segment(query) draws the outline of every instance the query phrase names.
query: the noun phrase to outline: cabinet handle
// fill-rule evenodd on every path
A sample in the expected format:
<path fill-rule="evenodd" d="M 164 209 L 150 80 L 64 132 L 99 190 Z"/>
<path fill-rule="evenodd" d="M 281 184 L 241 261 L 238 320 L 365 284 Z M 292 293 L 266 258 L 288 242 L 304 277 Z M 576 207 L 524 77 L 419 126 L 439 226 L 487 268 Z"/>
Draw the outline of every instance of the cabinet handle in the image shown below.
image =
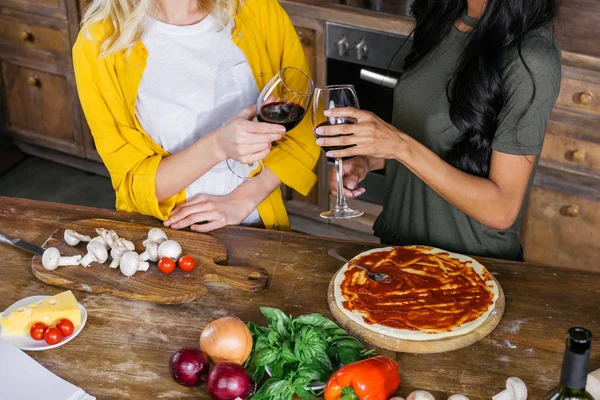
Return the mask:
<path fill-rule="evenodd" d="M 33 42 L 35 38 L 33 34 L 34 33 L 32 33 L 28 31 L 24 31 L 23 33 L 22 31 L 21 37 L 24 42 L 28 42 L 31 43 Z"/>
<path fill-rule="evenodd" d="M 573 152 L 572 151 L 571 160 L 574 162 L 578 163 L 582 163 L 584 162 L 586 157 L 586 153 L 585 150 L 584 150 L 579 149 Z"/>
<path fill-rule="evenodd" d="M 27 78 L 27 83 L 29 86 L 36 87 L 41 87 L 41 82 L 39 78 L 35 76 L 32 75 Z"/>
<path fill-rule="evenodd" d="M 578 205 L 570 205 L 564 207 L 563 215 L 567 217 L 573 218 L 577 218 L 580 214 L 580 210 Z"/>
<path fill-rule="evenodd" d="M 594 100 L 594 96 L 593 92 L 589 91 L 580 93 L 579 100 L 582 105 L 591 105 Z"/>

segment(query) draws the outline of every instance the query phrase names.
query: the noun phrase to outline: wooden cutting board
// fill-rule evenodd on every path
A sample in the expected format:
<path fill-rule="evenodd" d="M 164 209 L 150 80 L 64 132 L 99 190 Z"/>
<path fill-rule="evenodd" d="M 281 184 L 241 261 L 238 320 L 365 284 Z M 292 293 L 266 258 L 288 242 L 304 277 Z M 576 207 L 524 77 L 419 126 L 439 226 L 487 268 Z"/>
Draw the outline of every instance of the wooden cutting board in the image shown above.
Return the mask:
<path fill-rule="evenodd" d="M 330 310 L 337 321 L 341 326 L 353 335 L 364 341 L 380 348 L 398 352 L 413 353 L 438 353 L 450 351 L 470 346 L 484 338 L 494 330 L 502 318 L 505 307 L 505 297 L 502 288 L 494 277 L 498 287 L 499 295 L 494 308 L 484 323 L 469 333 L 464 335 L 428 341 L 414 341 L 394 338 L 367 329 L 348 318 L 342 311 L 337 304 L 334 293 L 334 281 L 337 274 L 336 272 L 329 285 L 328 292 L 328 302 Z"/>
<path fill-rule="evenodd" d="M 110 294 L 117 296 L 159 303 L 182 303 L 194 300 L 206 294 L 208 290 L 204 282 L 220 282 L 245 291 L 256 292 L 266 288 L 268 277 L 266 270 L 260 267 L 223 265 L 227 262 L 227 250 L 221 242 L 212 236 L 186 231 L 164 229 L 169 239 L 177 241 L 183 249 L 183 254 L 193 256 L 198 264 L 191 273 L 185 273 L 178 268 L 167 276 L 159 271 L 156 263 L 151 263 L 147 272 L 137 272 L 131 277 L 124 276 L 119 269 L 112 269 L 108 266 L 110 259 L 105 264 L 93 263 L 90 267 L 74 266 L 60 267 L 52 272 L 44 269 L 41 263 L 41 256 L 35 255 L 32 261 L 32 270 L 35 277 L 41 281 L 50 285 L 89 292 Z M 65 229 L 73 229 L 79 233 L 93 237 L 98 236 L 95 229 L 102 228 L 115 230 L 118 235 L 135 243 L 137 253 L 141 253 L 145 250 L 142 244 L 151 226 L 101 219 L 77 220 L 56 230 L 46 241 L 42 248 L 57 247 L 62 256 L 85 255 L 87 243 L 81 243 L 73 248 L 64 242 L 63 236 Z"/>

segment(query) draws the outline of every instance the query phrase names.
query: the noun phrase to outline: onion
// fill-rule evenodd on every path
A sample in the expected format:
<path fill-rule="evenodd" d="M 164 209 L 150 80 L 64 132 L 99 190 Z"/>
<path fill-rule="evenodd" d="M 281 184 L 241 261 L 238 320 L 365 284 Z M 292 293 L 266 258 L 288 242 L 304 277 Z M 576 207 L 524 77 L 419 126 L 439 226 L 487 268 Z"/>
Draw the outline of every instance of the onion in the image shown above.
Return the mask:
<path fill-rule="evenodd" d="M 244 322 L 235 317 L 223 317 L 209 323 L 202 332 L 200 338 L 200 348 L 211 360 L 215 364 L 225 361 L 231 361 L 240 364 L 244 363 L 251 353 L 253 341 L 250 331 Z"/>
<path fill-rule="evenodd" d="M 169 362 L 171 377 L 178 383 L 185 386 L 197 386 L 202 382 L 207 380 L 210 367 L 210 363 L 208 358 L 200 349 L 194 348 L 184 348 L 173 354 Z"/>
<path fill-rule="evenodd" d="M 256 387 L 255 383 L 244 368 L 239 364 L 232 362 L 223 362 L 216 365 L 211 371 L 208 377 L 208 392 L 212 399 L 219 400 L 234 400 L 239 399 L 244 400 L 248 399 L 254 394 Z"/>

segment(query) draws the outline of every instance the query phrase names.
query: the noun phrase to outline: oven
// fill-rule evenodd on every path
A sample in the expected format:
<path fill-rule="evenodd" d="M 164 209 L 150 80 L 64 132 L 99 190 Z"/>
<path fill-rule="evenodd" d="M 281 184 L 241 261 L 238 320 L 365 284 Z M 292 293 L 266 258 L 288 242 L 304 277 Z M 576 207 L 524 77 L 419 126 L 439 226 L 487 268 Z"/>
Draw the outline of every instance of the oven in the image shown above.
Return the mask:
<path fill-rule="evenodd" d="M 408 40 L 399 52 L 394 56 L 405 40 L 405 36 L 395 35 L 332 23 L 326 23 L 327 85 L 344 84 L 351 84 L 355 86 L 361 109 L 371 111 L 387 122 L 391 122 L 393 102 L 393 90 L 401 73 L 404 60 L 412 45 L 412 39 Z M 384 192 L 385 171 L 370 172 L 361 185 L 366 188 L 366 193 L 361 196 L 361 200 L 381 205 L 383 204 Z M 333 166 L 333 162 L 328 162 L 328 172 Z"/>

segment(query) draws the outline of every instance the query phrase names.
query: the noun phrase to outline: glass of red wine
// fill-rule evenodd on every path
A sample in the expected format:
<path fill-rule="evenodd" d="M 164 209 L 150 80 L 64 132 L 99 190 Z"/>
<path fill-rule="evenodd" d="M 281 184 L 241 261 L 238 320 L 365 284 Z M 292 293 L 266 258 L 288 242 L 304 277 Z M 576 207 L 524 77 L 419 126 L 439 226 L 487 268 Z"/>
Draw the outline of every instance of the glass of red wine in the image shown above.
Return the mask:
<path fill-rule="evenodd" d="M 259 95 L 257 102 L 257 121 L 276 124 L 284 126 L 288 132 L 296 127 L 303 119 L 311 103 L 314 90 L 314 83 L 308 74 L 298 68 L 292 67 L 284 67 L 268 82 Z M 227 160 L 227 164 L 229 168 L 235 175 L 244 180 L 252 180 L 260 177 L 264 166 L 262 160 L 254 165 L 248 165 L 249 168 L 259 168 L 257 172 L 251 177 L 246 177 L 241 175 L 236 172 L 237 168 L 233 164 L 233 160 Z"/>
<path fill-rule="evenodd" d="M 357 121 L 353 118 L 347 117 L 328 117 L 323 113 L 329 109 L 348 107 L 359 108 L 359 105 L 355 89 L 353 85 L 334 85 L 315 89 L 313 104 L 312 122 L 314 131 L 321 126 L 341 124 L 356 124 Z M 342 158 L 336 158 L 335 161 L 337 188 L 336 207 L 320 214 L 322 218 L 329 219 L 347 219 L 361 216 L 365 212 L 349 208 L 344 197 Z M 354 146 L 353 144 L 346 146 L 322 146 L 324 151 L 341 150 Z M 353 135 L 353 134 L 335 135 L 334 137 Z M 315 134 L 318 140 L 320 135 Z"/>

